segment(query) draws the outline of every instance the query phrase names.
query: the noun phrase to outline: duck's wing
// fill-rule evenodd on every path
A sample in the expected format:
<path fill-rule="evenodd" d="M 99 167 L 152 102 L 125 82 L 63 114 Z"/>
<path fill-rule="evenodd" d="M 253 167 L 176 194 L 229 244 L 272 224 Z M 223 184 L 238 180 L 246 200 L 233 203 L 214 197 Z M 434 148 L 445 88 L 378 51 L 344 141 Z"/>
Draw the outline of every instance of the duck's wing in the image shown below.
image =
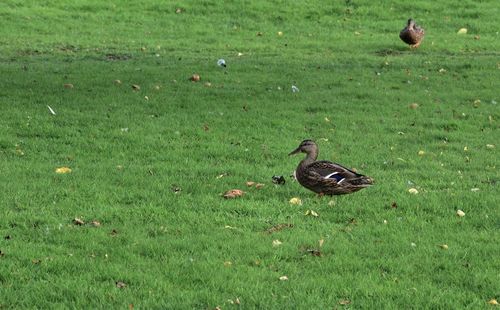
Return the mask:
<path fill-rule="evenodd" d="M 307 166 L 305 170 L 308 171 L 310 176 L 313 177 L 320 178 L 331 181 L 335 181 L 336 183 L 340 184 L 346 180 L 357 179 L 364 176 L 357 173 L 338 164 L 328 161 L 317 161 Z"/>

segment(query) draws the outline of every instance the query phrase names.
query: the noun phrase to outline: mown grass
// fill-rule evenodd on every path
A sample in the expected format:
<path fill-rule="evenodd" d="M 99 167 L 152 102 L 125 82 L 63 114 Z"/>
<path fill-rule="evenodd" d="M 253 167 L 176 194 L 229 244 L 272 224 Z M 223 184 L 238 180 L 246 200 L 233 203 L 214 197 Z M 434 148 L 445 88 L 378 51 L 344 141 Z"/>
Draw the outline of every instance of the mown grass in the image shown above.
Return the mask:
<path fill-rule="evenodd" d="M 68 2 L 11 1 L 0 4 L 0 106 L 3 114 L 0 123 L 1 216 L 0 221 L 0 308 L 108 307 L 167 308 L 232 308 L 238 297 L 242 308 L 484 308 L 489 300 L 500 297 L 498 173 L 498 118 L 499 52 L 496 1 L 454 1 L 374 4 L 367 1 L 350 1 L 327 4 L 311 1 L 301 4 L 253 2 L 249 3 L 207 1 L 179 3 L 78 1 Z M 319 199 L 288 178 L 300 159 L 285 155 L 307 137 L 319 141 L 321 158 L 337 161 L 373 177 L 377 185 L 353 195 Z M 397 37 L 407 17 L 412 16 L 427 30 L 426 40 L 418 50 L 410 51 Z M 248 193 L 237 200 L 225 200 L 219 195 L 230 188 L 242 188 Z M 101 222 L 99 227 L 73 225 L 73 218 Z M 288 177 L 284 186 L 274 186 L 270 180 L 274 173 Z M 294 226 L 270 234 L 265 231 L 283 222 Z M 266 183 L 264 189 L 245 188 L 248 180 Z M 55 174 L 56 167 L 70 166 L 71 174 Z M 198 84 L 187 80 L 195 71 L 203 78 Z M 302 197 L 303 206 L 289 205 L 291 197 Z M 227 69 L 216 66 L 217 58 L 227 59 Z M 470 31 L 465 37 L 455 34 L 463 26 Z M 319 217 L 304 216 L 306 210 L 315 210 Z M 457 208 L 466 212 L 463 218 L 455 216 Z M 412 186 L 420 192 L 415 196 L 407 192 Z M 291 93 L 291 84 L 299 86 L 300 92 Z M 116 287 L 117 280 L 126 283 L 125 289 Z M 140 91 L 132 91 L 131 84 L 141 85 Z M 281 246 L 273 247 L 272 240 L 281 240 Z M 50 115 L 47 105 L 57 113 Z"/>

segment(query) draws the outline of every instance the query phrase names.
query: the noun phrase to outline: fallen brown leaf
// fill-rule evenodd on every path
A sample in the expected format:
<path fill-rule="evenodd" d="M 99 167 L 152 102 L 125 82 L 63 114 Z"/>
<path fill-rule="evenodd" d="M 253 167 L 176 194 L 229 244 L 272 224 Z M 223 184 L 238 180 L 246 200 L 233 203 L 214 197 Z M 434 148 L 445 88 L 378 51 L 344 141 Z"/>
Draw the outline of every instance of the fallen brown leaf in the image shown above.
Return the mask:
<path fill-rule="evenodd" d="M 246 184 L 246 186 L 251 187 L 255 185 L 255 182 L 251 181 L 247 181 Z"/>
<path fill-rule="evenodd" d="M 82 219 L 78 218 L 74 218 L 76 219 L 73 219 L 73 224 L 76 225 L 81 226 L 85 224 L 85 223 Z"/>
<path fill-rule="evenodd" d="M 67 83 L 63 85 L 65 87 L 63 88 L 70 89 L 74 88 L 74 85 L 70 83 Z"/>
<path fill-rule="evenodd" d="M 231 189 L 233 190 L 226 191 L 223 195 L 224 198 L 229 199 L 240 197 L 245 194 L 244 193 L 242 190 L 236 189 Z"/>
<path fill-rule="evenodd" d="M 201 80 L 201 78 L 199 74 L 194 74 L 188 79 L 191 80 L 193 82 L 197 82 Z"/>
<path fill-rule="evenodd" d="M 488 304 L 493 305 L 499 305 L 498 301 L 496 299 L 492 299 L 488 301 Z"/>
<path fill-rule="evenodd" d="M 258 183 L 255 185 L 255 188 L 260 189 L 264 187 L 265 185 L 266 184 Z"/>
<path fill-rule="evenodd" d="M 91 223 L 92 226 L 96 227 L 100 227 L 101 225 L 101 223 L 99 221 L 95 220 L 94 219 Z"/>
<path fill-rule="evenodd" d="M 339 303 L 341 305 L 348 305 L 352 302 L 350 300 L 344 299 L 342 300 L 340 300 Z"/>
<path fill-rule="evenodd" d="M 131 86 L 134 91 L 138 91 L 142 88 L 138 85 L 136 84 L 134 84 L 132 85 Z"/>
<path fill-rule="evenodd" d="M 270 234 L 275 232 L 280 231 L 286 228 L 292 228 L 293 226 L 293 224 L 285 223 L 281 224 L 278 224 L 271 227 L 266 230 L 267 233 Z"/>

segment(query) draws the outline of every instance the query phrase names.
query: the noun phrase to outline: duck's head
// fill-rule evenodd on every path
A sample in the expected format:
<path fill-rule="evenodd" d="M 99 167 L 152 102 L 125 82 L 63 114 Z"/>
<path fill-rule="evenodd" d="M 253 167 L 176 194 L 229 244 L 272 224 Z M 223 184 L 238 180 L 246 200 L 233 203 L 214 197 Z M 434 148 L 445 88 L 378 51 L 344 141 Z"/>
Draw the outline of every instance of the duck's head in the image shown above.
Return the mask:
<path fill-rule="evenodd" d="M 289 154 L 289 155 L 293 155 L 298 153 L 300 152 L 309 154 L 310 153 L 317 150 L 317 146 L 315 142 L 312 140 L 307 139 L 307 140 L 302 141 L 300 145 L 294 150 L 290 153 Z"/>
<path fill-rule="evenodd" d="M 414 19 L 410 18 L 411 19 L 408 19 L 407 23 L 407 27 L 412 28 L 416 25 L 414 24 L 416 24 Z"/>

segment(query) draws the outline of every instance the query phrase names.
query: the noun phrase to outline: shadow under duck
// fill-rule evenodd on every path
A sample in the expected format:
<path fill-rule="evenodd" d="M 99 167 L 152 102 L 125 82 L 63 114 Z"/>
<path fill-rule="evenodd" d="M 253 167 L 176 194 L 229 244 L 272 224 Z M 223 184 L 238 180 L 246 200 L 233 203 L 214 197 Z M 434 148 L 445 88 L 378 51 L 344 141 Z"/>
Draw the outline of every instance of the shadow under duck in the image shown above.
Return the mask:
<path fill-rule="evenodd" d="M 407 25 L 404 29 L 403 28 L 398 36 L 402 39 L 401 40 L 410 45 L 411 48 L 417 48 L 421 43 L 423 39 L 425 34 L 424 29 L 418 26 L 413 19 L 410 18 L 407 23 Z"/>
<path fill-rule="evenodd" d="M 306 158 L 300 162 L 295 172 L 295 175 L 299 183 L 304 187 L 320 195 L 340 195 L 353 193 L 369 186 L 373 185 L 373 180 L 369 177 L 359 174 L 340 165 L 329 161 L 316 161 L 318 154 L 318 147 L 314 141 L 310 140 L 304 140 L 296 149 L 288 155 L 293 155 L 301 152 L 306 154 Z"/>

